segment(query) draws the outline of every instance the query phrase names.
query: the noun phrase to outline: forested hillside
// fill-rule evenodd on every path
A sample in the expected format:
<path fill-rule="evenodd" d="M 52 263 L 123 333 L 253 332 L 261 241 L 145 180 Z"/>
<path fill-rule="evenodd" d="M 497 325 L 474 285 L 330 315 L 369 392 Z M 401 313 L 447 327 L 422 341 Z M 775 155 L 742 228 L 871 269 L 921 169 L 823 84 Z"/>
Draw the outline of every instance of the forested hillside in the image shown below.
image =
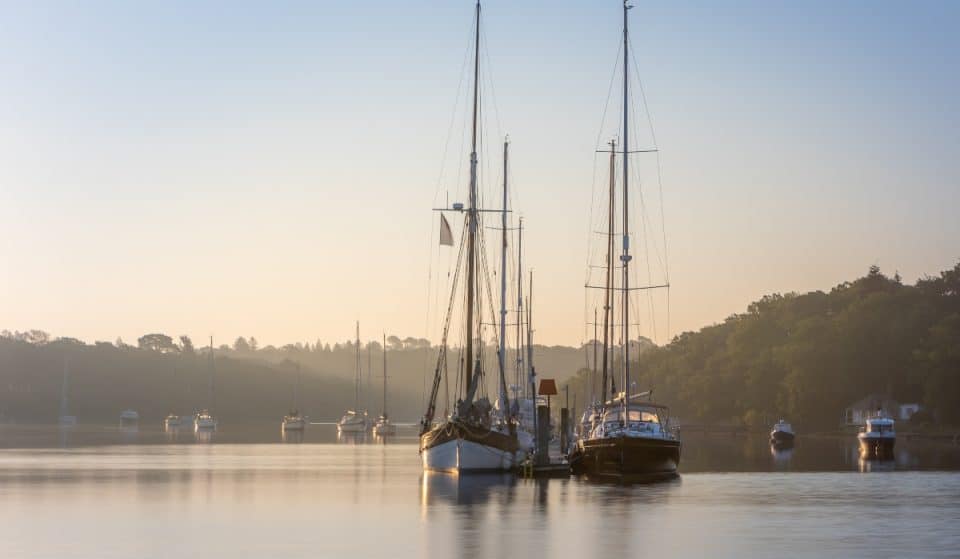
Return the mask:
<path fill-rule="evenodd" d="M 887 394 L 899 402 L 921 402 L 925 409 L 916 420 L 960 426 L 960 264 L 936 277 L 923 278 L 914 285 L 904 285 L 898 276 L 889 277 L 873 266 L 864 277 L 838 285 L 828 292 L 770 294 L 751 304 L 744 313 L 731 316 L 722 323 L 677 336 L 670 344 L 644 353 L 635 368 L 639 389 L 654 388 L 654 399 L 669 405 L 684 422 L 717 421 L 760 425 L 784 415 L 807 429 L 835 429 L 846 406 L 871 393 Z M 570 385 L 582 403 L 588 371 L 582 369 Z"/>

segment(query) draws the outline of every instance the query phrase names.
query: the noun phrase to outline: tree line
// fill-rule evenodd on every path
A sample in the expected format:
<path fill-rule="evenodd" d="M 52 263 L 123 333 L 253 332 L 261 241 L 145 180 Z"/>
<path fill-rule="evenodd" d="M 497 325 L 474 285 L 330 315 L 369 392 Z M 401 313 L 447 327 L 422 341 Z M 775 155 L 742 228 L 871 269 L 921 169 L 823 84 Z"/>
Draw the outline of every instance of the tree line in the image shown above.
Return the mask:
<path fill-rule="evenodd" d="M 847 406 L 870 394 L 884 394 L 900 402 L 919 402 L 924 407 L 914 422 L 960 426 L 960 264 L 933 277 L 923 277 L 913 285 L 905 285 L 898 274 L 890 278 L 873 265 L 863 277 L 839 284 L 828 292 L 772 294 L 750 304 L 744 313 L 735 314 L 718 324 L 678 335 L 667 345 L 646 350 L 632 367 L 640 390 L 653 389 L 653 400 L 669 405 L 682 422 L 720 422 L 762 427 L 782 416 L 809 430 L 836 429 Z M 591 370 L 581 369 L 569 384 L 582 403 L 590 390 Z"/>

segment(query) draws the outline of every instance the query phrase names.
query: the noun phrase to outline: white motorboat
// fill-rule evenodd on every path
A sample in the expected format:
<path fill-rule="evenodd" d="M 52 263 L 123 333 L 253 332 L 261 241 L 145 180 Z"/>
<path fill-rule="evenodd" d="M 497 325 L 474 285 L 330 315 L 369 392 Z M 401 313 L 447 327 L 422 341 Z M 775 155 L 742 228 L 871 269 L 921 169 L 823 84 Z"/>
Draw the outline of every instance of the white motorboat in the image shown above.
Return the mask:
<path fill-rule="evenodd" d="M 120 417 L 120 422 L 121 426 L 136 426 L 139 421 L 139 413 L 132 409 L 128 409 L 121 412 Z"/>
<path fill-rule="evenodd" d="M 795 434 L 790 423 L 780 419 L 774 426 L 770 434 L 770 440 L 772 444 L 777 445 L 785 446 L 793 444 L 795 438 Z"/>
<path fill-rule="evenodd" d="M 867 419 L 864 426 L 858 434 L 858 440 L 862 454 L 881 456 L 892 454 L 896 439 L 895 427 L 894 420 L 878 412 L 875 416 Z"/>
<path fill-rule="evenodd" d="M 182 418 L 178 415 L 170 413 L 166 416 L 163 421 L 164 428 L 168 430 L 180 427 L 182 423 Z"/>
<path fill-rule="evenodd" d="M 217 425 L 217 419 L 207 410 L 202 410 L 194 416 L 194 428 L 198 431 L 211 431 L 216 429 Z"/>

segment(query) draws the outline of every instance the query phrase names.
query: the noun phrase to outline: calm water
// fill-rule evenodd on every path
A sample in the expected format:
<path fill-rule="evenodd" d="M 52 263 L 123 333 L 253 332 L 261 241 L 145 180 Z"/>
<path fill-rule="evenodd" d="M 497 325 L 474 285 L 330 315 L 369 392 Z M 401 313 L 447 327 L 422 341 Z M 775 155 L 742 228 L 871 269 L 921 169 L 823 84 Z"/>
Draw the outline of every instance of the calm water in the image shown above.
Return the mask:
<path fill-rule="evenodd" d="M 387 444 L 361 439 L 338 440 L 332 427 L 313 425 L 301 440 L 282 442 L 277 428 L 222 430 L 209 441 L 185 431 L 172 440 L 156 430 L 125 431 L 112 427 L 79 427 L 65 435 L 55 428 L 0 426 L 0 553 L 0 557 L 356 557 L 512 558 L 524 555 L 532 557 L 958 557 L 960 548 L 960 449 L 956 445 L 904 442 L 892 462 L 861 461 L 849 439 L 801 439 L 791 453 L 773 453 L 761 438 L 686 437 L 681 479 L 667 483 L 626 487 L 597 485 L 575 480 L 528 481 L 506 476 L 423 475 L 412 433 Z"/>

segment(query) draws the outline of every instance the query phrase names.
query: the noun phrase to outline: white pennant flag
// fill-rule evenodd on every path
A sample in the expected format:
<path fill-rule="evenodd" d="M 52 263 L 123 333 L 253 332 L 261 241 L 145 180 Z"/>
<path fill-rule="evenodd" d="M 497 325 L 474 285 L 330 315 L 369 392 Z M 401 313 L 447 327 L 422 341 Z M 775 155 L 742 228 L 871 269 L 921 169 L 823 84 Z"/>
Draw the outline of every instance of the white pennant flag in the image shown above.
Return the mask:
<path fill-rule="evenodd" d="M 443 214 L 441 214 L 440 235 L 440 245 L 454 246 L 452 231 L 448 222 Z"/>

